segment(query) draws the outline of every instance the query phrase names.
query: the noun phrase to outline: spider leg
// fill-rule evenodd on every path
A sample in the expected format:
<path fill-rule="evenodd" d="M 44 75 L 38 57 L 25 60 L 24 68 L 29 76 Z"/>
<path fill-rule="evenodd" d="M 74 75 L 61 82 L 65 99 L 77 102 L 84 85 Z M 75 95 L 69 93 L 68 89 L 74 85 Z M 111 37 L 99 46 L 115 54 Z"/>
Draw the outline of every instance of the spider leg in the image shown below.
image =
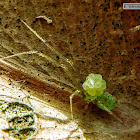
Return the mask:
<path fill-rule="evenodd" d="M 79 89 L 78 91 L 77 89 L 75 92 L 70 95 L 70 108 L 71 114 L 71 118 L 73 121 L 73 117 L 72 104 L 72 100 L 75 95 L 80 93 Z"/>
<path fill-rule="evenodd" d="M 29 52 L 25 52 L 19 53 L 5 57 L 1 58 L 0 60 L 2 60 L 12 58 L 16 56 L 18 56 L 26 54 L 33 54 L 38 52 L 36 51 L 27 51 Z"/>
<path fill-rule="evenodd" d="M 22 20 L 21 21 L 32 33 L 46 45 L 50 50 L 54 52 L 59 56 L 68 64 L 69 64 L 70 68 L 71 67 L 81 80 L 83 80 L 83 78 L 80 74 L 76 67 L 74 67 L 74 63 L 69 59 L 65 57 L 59 52 L 48 43 L 45 41 L 47 40 L 45 40 L 34 30 L 26 23 Z M 63 65 L 64 69 L 67 69 L 67 71 L 69 71 L 68 74 L 70 78 L 71 78 L 74 83 L 77 88 L 78 85 L 78 90 L 79 88 L 78 84 L 79 85 L 77 81 L 75 80 L 73 81 L 73 78 L 70 77 L 73 77 L 72 71 L 71 73 L 68 69 L 69 68 L 66 68 L 66 66 L 65 67 L 63 63 Z"/>
<path fill-rule="evenodd" d="M 25 64 L 27 65 L 23 66 L 20 64 L 15 63 L 14 61 L 6 62 L 5 60 L 9 59 L 13 57 L 19 57 L 20 59 L 20 55 L 23 55 L 28 54 L 26 55 L 30 54 L 28 55 L 33 54 L 40 55 L 42 57 L 46 55 L 42 54 L 38 54 L 38 51 L 27 51 L 29 52 L 24 52 L 15 54 L 8 56 L 0 58 L 0 62 L 8 66 L 17 70 L 21 70 L 20 71 L 28 73 L 30 75 L 29 71 L 26 71 L 26 68 L 29 68 L 30 69 L 32 73 L 36 73 L 38 72 L 35 67 L 27 63 Z M 74 89 L 75 89 L 75 86 L 68 81 L 64 78 L 62 76 L 61 80 L 62 79 L 61 81 L 58 76 L 54 73 L 53 73 L 52 69 L 48 68 L 49 67 L 44 67 L 43 65 L 43 68 L 41 64 L 40 66 L 41 68 L 48 73 L 50 74 L 48 75 L 44 75 L 46 74 L 42 73 L 42 78 L 43 76 L 44 80 L 46 79 L 51 80 L 53 79 L 59 82 L 60 83 L 65 84 Z M 53 60 L 53 59 L 50 58 L 46 56 L 45 58 L 50 60 L 48 60 L 48 61 L 56 64 Z M 57 66 L 60 67 L 59 63 Z M 22 58 L 21 59 L 22 61 Z"/>
<path fill-rule="evenodd" d="M 45 41 L 47 40 L 44 40 L 39 34 L 38 35 L 36 31 L 32 29 L 29 25 L 22 20 L 21 21 L 33 34 L 37 36 L 37 38 L 39 38 L 49 49 L 59 55 L 65 62 L 69 63 L 71 67 L 75 70 L 74 65 L 73 67 L 73 62 L 67 58 L 65 57 L 59 52 L 55 49 L 49 44 Z"/>
<path fill-rule="evenodd" d="M 106 111 L 116 119 L 122 123 L 122 120 L 119 118 L 111 111 L 99 101 L 97 101 L 100 105 L 101 106 L 103 107 L 105 111 Z"/>
<path fill-rule="evenodd" d="M 6 59 L 7 59 L 18 56 L 28 54 L 35 54 L 39 56 L 44 58 L 53 63 L 57 66 L 63 68 L 64 70 L 72 81 L 74 85 L 78 90 L 79 88 L 79 86 L 74 77 L 72 73 L 66 65 L 62 64 L 59 63 L 50 57 L 49 57 L 46 55 L 40 52 L 36 51 L 27 51 L 29 52 L 16 53 L 18 54 L 11 55 L 6 57 L 0 58 L 1 63 L 2 62 Z"/>
<path fill-rule="evenodd" d="M 73 83 L 76 87 L 77 88 L 79 89 L 78 83 L 76 81 L 72 73 L 66 65 L 62 64 L 59 63 L 46 55 L 42 54 L 44 53 L 39 52 L 35 54 L 37 54 L 38 55 L 45 58 L 51 62 L 52 62 L 58 66 L 59 66 L 64 69 L 64 70 L 72 81 Z"/>

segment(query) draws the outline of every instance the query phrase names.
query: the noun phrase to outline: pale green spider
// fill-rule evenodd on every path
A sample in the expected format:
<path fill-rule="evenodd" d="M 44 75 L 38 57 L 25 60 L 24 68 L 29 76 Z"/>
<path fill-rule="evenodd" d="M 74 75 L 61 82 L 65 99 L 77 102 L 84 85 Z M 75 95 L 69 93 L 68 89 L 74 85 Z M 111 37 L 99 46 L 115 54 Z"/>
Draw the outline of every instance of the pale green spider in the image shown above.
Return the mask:
<path fill-rule="evenodd" d="M 46 59 L 51 62 L 60 67 L 64 69 L 64 70 L 67 74 L 71 80 L 73 85 L 78 89 L 70 96 L 70 103 L 71 117 L 73 120 L 72 102 L 72 97 L 73 99 L 74 95 L 79 94 L 83 95 L 86 100 L 93 103 L 98 105 L 99 108 L 106 111 L 120 121 L 122 121 L 111 111 L 115 106 L 116 102 L 114 97 L 110 94 L 106 92 L 104 92 L 106 88 L 106 81 L 101 78 L 103 77 L 99 74 L 94 74 L 92 73 L 87 76 L 86 80 L 80 88 L 80 86 L 77 81 L 76 81 L 73 73 L 77 73 L 79 77 L 81 77 L 80 76 L 77 70 L 72 61 L 63 56 L 62 54 L 55 49 L 49 44 L 40 36 L 26 23 L 22 20 L 20 21 L 33 33 L 52 51 L 56 53 L 59 57 L 61 57 L 64 62 L 66 63 L 65 65 L 56 61 L 48 56 L 40 52 L 36 51 L 32 51 L 24 52 L 16 54 L 1 58 L 0 60 L 2 61 L 5 59 L 11 58 L 17 56 L 27 54 L 35 54 Z"/>

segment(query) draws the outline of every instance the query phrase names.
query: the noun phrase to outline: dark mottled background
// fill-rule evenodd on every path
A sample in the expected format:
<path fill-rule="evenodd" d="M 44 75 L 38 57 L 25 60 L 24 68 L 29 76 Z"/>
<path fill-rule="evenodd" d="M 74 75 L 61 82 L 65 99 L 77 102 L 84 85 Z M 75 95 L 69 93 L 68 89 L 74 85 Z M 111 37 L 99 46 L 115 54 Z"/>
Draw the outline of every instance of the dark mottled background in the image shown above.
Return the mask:
<path fill-rule="evenodd" d="M 116 137 L 120 139 L 120 134 L 123 139 L 133 138 L 137 139 L 139 134 L 140 103 L 139 82 L 140 58 L 140 30 L 136 30 L 136 26 L 140 25 L 140 12 L 136 10 L 123 10 L 122 6 L 123 2 L 129 2 L 131 1 L 116 0 L 112 1 L 108 0 L 61 0 L 2 0 L 0 3 L 0 57 L 4 57 L 10 55 L 27 51 L 38 51 L 43 53 L 57 61 L 65 64 L 59 56 L 51 51 L 20 22 L 20 19 L 24 20 L 29 25 L 51 45 L 69 59 L 73 61 L 74 65 L 81 76 L 80 78 L 75 72 L 75 80 L 79 82 L 80 87 L 89 73 L 97 73 L 102 75 L 107 82 L 107 91 L 119 100 L 122 104 L 117 106 L 114 112 L 123 119 L 126 125 L 122 125 L 105 112 L 100 110 L 94 105 L 90 104 L 87 110 L 82 108 L 87 104 L 81 98 L 77 97 L 73 100 L 74 111 L 77 116 L 81 129 L 89 129 L 92 131 L 94 122 L 98 121 L 103 123 L 105 128 L 114 129 Z M 69 110 L 69 100 L 68 96 L 76 89 L 71 80 L 67 75 L 64 70 L 47 61 L 47 60 L 34 54 L 35 55 L 23 55 L 5 60 L 18 69 L 16 70 L 1 63 L 1 69 L 10 72 L 8 76 L 16 80 L 22 79 L 26 80 L 25 86 L 32 90 L 36 91 L 34 95 L 44 100 L 49 98 L 55 102 L 59 101 L 60 102 L 66 107 L 61 110 Z M 53 22 L 49 24 L 43 19 L 36 19 L 36 16 L 44 15 L 51 18 Z M 134 127 L 133 130 L 127 131 L 130 127 Z M 93 139 L 90 134 L 89 139 Z M 130 2 L 139 2 L 134 0 Z M 104 131 L 107 133 L 108 129 Z"/>

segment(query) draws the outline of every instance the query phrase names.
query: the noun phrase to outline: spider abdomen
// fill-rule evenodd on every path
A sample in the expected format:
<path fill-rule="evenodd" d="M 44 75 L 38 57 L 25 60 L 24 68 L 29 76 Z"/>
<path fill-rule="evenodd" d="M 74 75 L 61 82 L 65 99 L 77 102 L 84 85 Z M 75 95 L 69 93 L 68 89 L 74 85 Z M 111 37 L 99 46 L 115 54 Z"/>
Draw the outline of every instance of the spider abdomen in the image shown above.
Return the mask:
<path fill-rule="evenodd" d="M 116 102 L 113 96 L 110 94 L 106 92 L 104 93 L 100 96 L 99 96 L 96 98 L 97 104 L 99 107 L 100 108 L 107 111 L 108 110 L 106 109 L 111 110 L 115 107 Z"/>

